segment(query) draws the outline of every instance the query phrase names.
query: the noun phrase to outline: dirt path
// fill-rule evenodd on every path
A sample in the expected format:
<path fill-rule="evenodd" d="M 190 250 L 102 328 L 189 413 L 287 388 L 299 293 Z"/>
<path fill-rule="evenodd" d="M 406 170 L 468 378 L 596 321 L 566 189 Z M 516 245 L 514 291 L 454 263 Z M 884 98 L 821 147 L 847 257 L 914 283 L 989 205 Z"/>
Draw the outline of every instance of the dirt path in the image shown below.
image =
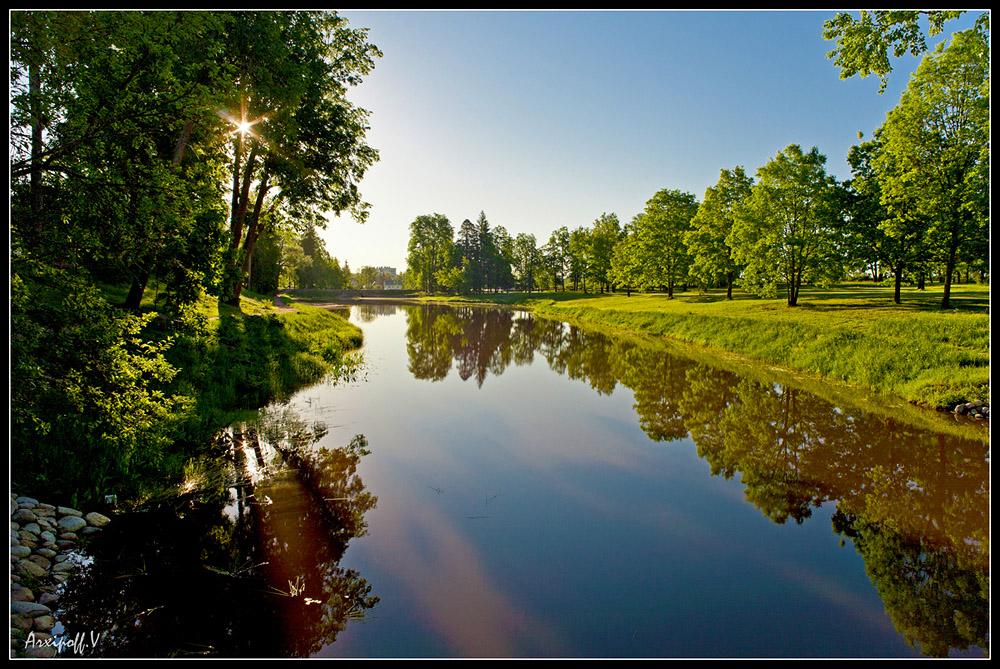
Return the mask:
<path fill-rule="evenodd" d="M 279 292 L 274 295 L 274 306 L 277 311 L 282 313 L 295 312 L 298 310 L 296 308 L 287 306 L 281 297 L 281 293 Z"/>

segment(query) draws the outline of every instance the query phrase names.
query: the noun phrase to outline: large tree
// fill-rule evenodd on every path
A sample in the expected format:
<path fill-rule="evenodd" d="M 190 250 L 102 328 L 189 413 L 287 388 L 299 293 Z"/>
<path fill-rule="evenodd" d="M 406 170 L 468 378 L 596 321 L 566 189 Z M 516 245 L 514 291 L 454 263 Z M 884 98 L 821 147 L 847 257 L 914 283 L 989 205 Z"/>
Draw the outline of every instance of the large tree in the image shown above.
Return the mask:
<path fill-rule="evenodd" d="M 449 270 L 452 258 L 454 230 L 448 218 L 441 214 L 420 215 L 410 224 L 410 236 L 408 248 L 408 275 L 413 285 L 428 292 L 434 292 L 438 286 L 437 274 L 442 270 Z"/>
<path fill-rule="evenodd" d="M 734 260 L 744 266 L 743 283 L 745 290 L 764 297 L 775 297 L 779 282 L 787 288 L 787 305 L 796 307 L 802 282 L 823 283 L 839 274 L 840 258 L 837 246 L 838 218 L 835 180 L 825 171 L 826 158 L 815 147 L 807 153 L 793 143 L 757 171 L 757 181 L 746 204 L 740 208 L 727 242 L 733 249 Z"/>
<path fill-rule="evenodd" d="M 732 228 L 736 209 L 749 198 L 754 180 L 746 174 L 741 165 L 731 170 L 720 170 L 720 177 L 716 186 L 707 188 L 704 199 L 691 222 L 691 229 L 685 235 L 684 239 L 691 257 L 690 275 L 702 285 L 715 285 L 721 277 L 725 280 L 727 288 L 727 299 L 732 299 L 732 288 L 741 268 L 735 261 L 727 239 Z"/>
<path fill-rule="evenodd" d="M 209 282 L 218 241 L 221 154 L 214 150 L 220 122 L 213 109 L 226 88 L 226 75 L 218 64 L 224 49 L 225 18 L 216 14 L 180 12 L 20 12 L 12 15 L 11 54 L 11 165 L 15 234 L 24 247 L 40 257 L 57 256 L 60 264 L 80 266 L 106 282 L 132 284 L 126 305 L 136 309 L 152 272 L 166 276 L 179 300 L 197 293 L 198 284 Z"/>
<path fill-rule="evenodd" d="M 675 286 L 688 273 L 689 257 L 684 237 L 691 228 L 691 222 L 698 209 L 698 202 L 693 194 L 676 190 L 664 189 L 657 192 L 646 204 L 644 211 L 636 217 L 634 224 L 638 243 L 639 262 L 643 286 L 663 287 L 672 299 Z"/>
<path fill-rule="evenodd" d="M 367 41 L 367 29 L 348 29 L 346 20 L 332 12 L 244 12 L 232 14 L 228 49 L 229 65 L 235 72 L 234 89 L 225 116 L 233 130 L 227 300 L 238 302 L 252 250 L 261 231 L 261 219 L 270 211 L 281 209 L 289 217 L 324 226 L 327 214 L 349 212 L 358 222 L 366 221 L 368 206 L 360 196 L 358 184 L 368 168 L 378 159 L 377 152 L 365 143 L 368 113 L 349 102 L 345 92 L 370 72 L 381 52 Z"/>
<path fill-rule="evenodd" d="M 903 193 L 897 193 L 892 199 L 882 188 L 881 177 L 877 168 L 882 148 L 881 142 L 877 136 L 875 140 L 852 147 L 848 155 L 848 161 L 852 168 L 852 179 L 845 183 L 844 221 L 845 247 L 848 262 L 863 263 L 877 268 L 886 267 L 892 272 L 894 284 L 894 302 L 901 303 L 901 288 L 904 277 L 909 271 L 921 271 L 922 263 L 927 260 L 927 221 L 918 211 L 912 198 Z M 889 201 L 895 214 L 890 214 Z M 872 273 L 877 280 L 877 269 Z"/>
<path fill-rule="evenodd" d="M 989 203 L 989 45 L 982 32 L 971 30 L 956 33 L 950 41 L 925 58 L 912 78 L 898 105 L 889 113 L 880 131 L 881 147 L 878 163 L 883 202 L 896 220 L 903 222 L 915 215 L 927 222 L 927 235 L 946 271 L 942 307 L 949 308 L 951 286 L 956 265 L 964 249 L 988 233 Z M 896 228 L 906 229 L 905 224 L 891 228 L 889 234 L 900 235 Z"/>
<path fill-rule="evenodd" d="M 616 214 L 603 213 L 593 224 L 590 235 L 588 269 L 590 276 L 599 287 L 602 293 L 612 288 L 612 281 L 610 276 L 613 252 L 616 245 L 621 235 L 621 225 Z"/>

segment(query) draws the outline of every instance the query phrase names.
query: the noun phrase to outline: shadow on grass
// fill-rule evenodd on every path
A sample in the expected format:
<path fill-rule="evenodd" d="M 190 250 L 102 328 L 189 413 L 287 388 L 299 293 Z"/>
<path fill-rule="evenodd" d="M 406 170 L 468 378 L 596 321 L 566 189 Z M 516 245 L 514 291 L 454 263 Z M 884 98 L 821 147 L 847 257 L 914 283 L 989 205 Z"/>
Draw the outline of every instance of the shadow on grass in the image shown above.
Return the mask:
<path fill-rule="evenodd" d="M 887 308 L 901 312 L 941 312 L 942 287 L 935 286 L 923 291 L 912 288 L 903 289 L 900 304 L 894 304 L 894 288 L 872 285 L 840 284 L 826 288 L 802 288 L 797 309 L 823 311 L 868 310 L 875 308 Z M 787 297 L 785 290 L 780 290 L 774 299 L 764 299 L 740 290 L 734 290 L 732 300 L 728 300 L 724 289 L 711 289 L 706 291 L 676 292 L 673 298 L 669 298 L 666 293 L 633 291 L 631 296 L 640 296 L 681 303 L 708 304 L 731 302 L 760 302 L 764 308 L 784 308 Z M 989 287 L 975 284 L 960 284 L 952 287 L 949 311 L 989 313 Z M 608 294 L 585 294 L 577 292 L 563 293 L 543 293 L 523 294 L 522 301 L 529 299 L 550 299 L 557 302 L 599 298 Z M 624 296 L 624 291 L 618 291 L 615 295 Z"/>

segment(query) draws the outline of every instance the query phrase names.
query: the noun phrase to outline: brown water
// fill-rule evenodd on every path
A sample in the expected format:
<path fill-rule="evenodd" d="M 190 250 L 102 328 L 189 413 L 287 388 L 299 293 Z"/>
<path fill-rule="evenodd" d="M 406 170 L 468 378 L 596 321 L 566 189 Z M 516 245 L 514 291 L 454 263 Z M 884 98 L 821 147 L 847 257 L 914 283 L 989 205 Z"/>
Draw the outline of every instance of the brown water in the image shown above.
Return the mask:
<path fill-rule="evenodd" d="M 204 464 L 200 491 L 130 528 L 123 522 L 119 543 L 107 539 L 95 564 L 90 617 L 77 613 L 66 628 L 108 632 L 96 654 L 364 657 L 841 657 L 984 656 L 989 625 L 989 447 L 987 430 L 907 410 L 864 412 L 862 401 L 828 401 L 771 372 L 717 364 L 703 353 L 604 335 L 506 309 L 352 306 L 349 315 L 365 329 L 364 373 L 352 382 L 314 386 L 228 435 L 228 456 Z"/>

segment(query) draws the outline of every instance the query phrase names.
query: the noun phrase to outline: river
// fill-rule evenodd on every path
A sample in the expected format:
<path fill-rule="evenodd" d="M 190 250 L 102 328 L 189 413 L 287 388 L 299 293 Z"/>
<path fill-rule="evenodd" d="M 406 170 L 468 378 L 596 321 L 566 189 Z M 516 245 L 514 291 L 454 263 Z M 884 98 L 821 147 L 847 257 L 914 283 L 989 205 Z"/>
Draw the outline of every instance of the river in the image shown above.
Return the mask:
<path fill-rule="evenodd" d="M 583 329 L 514 310 L 368 304 L 349 307 L 350 318 L 365 330 L 364 366 L 353 378 L 312 386 L 226 434 L 227 456 L 208 460 L 203 478 L 215 482 L 216 501 L 179 504 L 151 523 L 149 515 L 135 524 L 158 529 L 137 549 L 134 526 L 100 549 L 117 564 L 87 596 L 93 611 L 70 619 L 67 629 L 109 631 L 101 654 L 353 657 L 983 657 L 989 644 L 989 437 L 984 427 L 885 402 L 873 404 L 850 392 L 693 349 Z M 175 518 L 198 519 L 199 539 L 174 529 Z"/>

